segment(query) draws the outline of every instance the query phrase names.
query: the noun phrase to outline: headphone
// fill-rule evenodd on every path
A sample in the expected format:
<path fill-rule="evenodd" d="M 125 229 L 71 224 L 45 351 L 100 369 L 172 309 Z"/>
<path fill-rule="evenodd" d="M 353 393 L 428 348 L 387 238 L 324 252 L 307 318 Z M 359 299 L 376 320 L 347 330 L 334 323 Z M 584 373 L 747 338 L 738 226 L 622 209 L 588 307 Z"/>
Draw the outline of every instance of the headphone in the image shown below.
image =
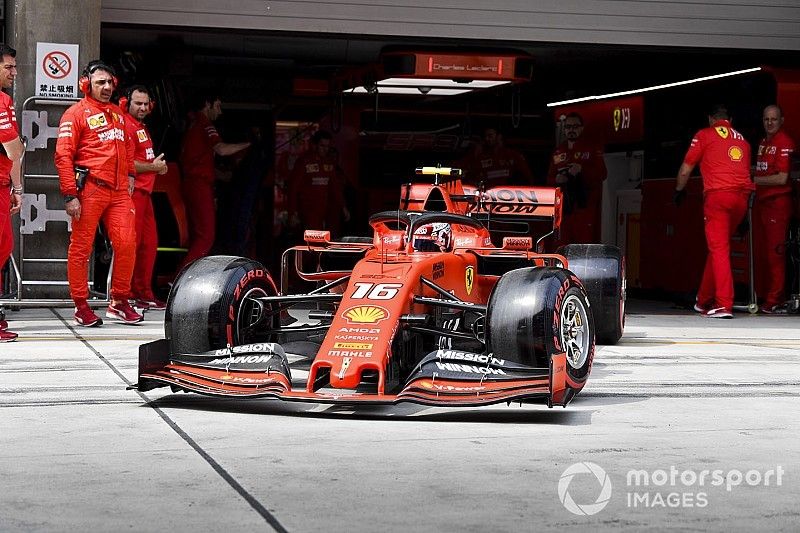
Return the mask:
<path fill-rule="evenodd" d="M 91 75 L 98 70 L 104 70 L 112 75 L 112 81 L 115 88 L 118 86 L 118 79 L 116 76 L 114 69 L 101 60 L 94 60 L 89 62 L 83 71 L 79 80 L 79 89 L 86 95 L 91 95 Z"/>
<path fill-rule="evenodd" d="M 124 111 L 129 113 L 130 111 L 129 107 L 132 96 L 135 91 L 146 93 L 150 99 L 149 109 L 148 113 L 152 113 L 155 108 L 155 101 L 151 93 L 147 87 L 140 84 L 130 86 L 126 91 L 124 95 L 120 97 L 118 105 Z"/>

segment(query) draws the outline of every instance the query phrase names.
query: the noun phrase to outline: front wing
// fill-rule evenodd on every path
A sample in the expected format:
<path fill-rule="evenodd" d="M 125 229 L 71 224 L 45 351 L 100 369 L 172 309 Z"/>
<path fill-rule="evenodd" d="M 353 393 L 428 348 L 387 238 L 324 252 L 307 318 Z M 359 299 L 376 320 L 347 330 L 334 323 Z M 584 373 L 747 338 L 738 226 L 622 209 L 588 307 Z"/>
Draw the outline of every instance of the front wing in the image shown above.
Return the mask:
<path fill-rule="evenodd" d="M 355 404 L 392 404 L 407 402 L 433 406 L 480 406 L 503 402 L 520 401 L 545 403 L 550 407 L 557 405 L 566 406 L 576 392 L 566 384 L 566 354 L 553 354 L 548 368 L 536 368 L 509 362 L 489 356 L 451 350 L 438 350 L 430 353 L 419 363 L 399 392 L 395 394 L 380 394 L 353 390 L 316 387 L 312 383 L 293 382 L 291 366 L 282 347 L 274 343 L 260 343 L 196 354 L 170 354 L 168 341 L 163 339 L 139 346 L 139 380 L 135 388 L 142 392 L 169 385 L 175 391 L 194 392 L 211 396 L 245 398 L 274 398 L 290 401 Z"/>

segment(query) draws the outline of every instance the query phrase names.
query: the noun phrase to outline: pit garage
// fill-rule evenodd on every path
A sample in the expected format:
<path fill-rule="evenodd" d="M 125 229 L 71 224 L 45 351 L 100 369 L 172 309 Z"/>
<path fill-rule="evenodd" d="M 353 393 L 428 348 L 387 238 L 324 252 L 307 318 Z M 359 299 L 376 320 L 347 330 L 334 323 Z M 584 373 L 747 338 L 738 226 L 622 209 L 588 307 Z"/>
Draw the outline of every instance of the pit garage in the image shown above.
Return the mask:
<path fill-rule="evenodd" d="M 116 67 L 123 84 L 144 83 L 154 88 L 157 104 L 150 126 L 169 162 L 177 161 L 189 93 L 197 87 L 218 91 L 225 111 L 217 125 L 225 141 L 246 140 L 256 131 L 265 148 L 250 216 L 239 226 L 245 178 L 232 160 L 219 160 L 217 253 L 250 256 L 274 269 L 284 248 L 304 237 L 283 232 L 281 166 L 296 155 L 316 129 L 329 129 L 348 183 L 346 197 L 352 216 L 342 231 L 349 236 L 369 236 L 371 214 L 397 208 L 403 184 L 426 181 L 414 168 L 460 163 L 487 127 L 498 128 L 507 146 L 525 155 L 535 185 L 544 185 L 553 149 L 564 138 L 564 116 L 578 111 L 588 124 L 585 133 L 603 145 L 607 173 L 602 202 L 602 242 L 619 247 L 627 258 L 627 323 L 618 344 L 597 346 L 587 387 L 564 409 L 513 401 L 480 407 L 292 403 L 263 399 L 221 398 L 169 389 L 134 390 L 141 375 L 140 346 L 164 338 L 166 312 L 148 312 L 141 327 L 110 324 L 90 330 L 73 326 L 60 255 L 68 235 L 49 165 L 54 142 L 47 132 L 63 107 L 31 100 L 28 110 L 39 145 L 26 154 L 26 201 L 35 206 L 20 218 L 18 248 L 6 268 L 2 302 L 21 339 L 0 348 L 0 464 L 8 487 L 1 497 L 0 531 L 132 529 L 314 531 L 420 531 L 598 529 L 792 530 L 796 521 L 798 447 L 795 442 L 800 344 L 795 315 L 763 316 L 741 311 L 733 321 L 702 320 L 690 311 L 705 255 L 699 176 L 691 178 L 688 199 L 678 208 L 671 203 L 676 171 L 694 132 L 705 125 L 708 105 L 725 101 L 742 133 L 755 145 L 762 135 L 761 109 L 774 101 L 783 105 L 788 132 L 799 139 L 800 9 L 790 4 L 627 2 L 458 3 L 240 2 L 172 2 L 96 0 L 92 30 L 73 38 Z M 187 241 L 177 165 L 171 165 L 169 180 L 154 196 L 160 223 L 156 285 L 166 294 Z M 733 245 L 737 300 L 747 309 L 750 276 L 746 236 Z M 99 306 L 104 305 L 106 272 L 111 261 L 99 236 L 92 281 Z M 798 294 L 798 255 L 788 254 L 787 287 Z M 305 377 L 313 364 L 295 353 L 291 361 Z M 429 76 L 436 66 L 453 75 Z M 797 251 L 795 229 L 786 245 Z M 323 301 L 313 313 L 331 312 Z M 28 96 L 16 90 L 18 108 Z M 5 16 L 25 20 L 20 10 Z"/>

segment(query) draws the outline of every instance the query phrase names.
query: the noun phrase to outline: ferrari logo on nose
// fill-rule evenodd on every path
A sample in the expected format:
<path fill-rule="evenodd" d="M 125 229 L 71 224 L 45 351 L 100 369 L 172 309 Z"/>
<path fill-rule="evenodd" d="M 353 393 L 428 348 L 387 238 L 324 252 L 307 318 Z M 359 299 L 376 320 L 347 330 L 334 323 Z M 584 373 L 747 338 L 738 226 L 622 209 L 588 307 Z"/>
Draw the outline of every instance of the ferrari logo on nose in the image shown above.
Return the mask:
<path fill-rule="evenodd" d="M 474 278 L 474 267 L 468 266 L 465 272 L 465 280 L 467 296 L 471 294 L 473 288 Z"/>

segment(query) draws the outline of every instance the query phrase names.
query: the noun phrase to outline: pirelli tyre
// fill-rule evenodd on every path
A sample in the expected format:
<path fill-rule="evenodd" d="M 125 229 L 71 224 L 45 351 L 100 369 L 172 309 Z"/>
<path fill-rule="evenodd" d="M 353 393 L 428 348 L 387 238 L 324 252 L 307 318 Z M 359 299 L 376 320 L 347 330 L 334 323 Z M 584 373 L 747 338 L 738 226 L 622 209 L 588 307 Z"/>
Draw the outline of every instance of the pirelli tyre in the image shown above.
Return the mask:
<path fill-rule="evenodd" d="M 590 371 L 595 349 L 595 335 L 588 297 L 579 279 L 568 270 L 552 267 L 536 267 L 513 270 L 503 275 L 495 286 L 489 300 L 487 312 L 487 342 L 489 350 L 496 357 L 510 360 L 535 367 L 546 368 L 553 354 L 565 352 L 567 357 L 568 385 L 577 390 L 581 389 Z"/>
<path fill-rule="evenodd" d="M 570 270 L 578 276 L 588 293 L 594 319 L 595 330 L 598 344 L 609 345 L 616 344 L 623 335 L 625 320 L 626 283 L 625 278 L 625 261 L 619 248 L 615 246 L 599 244 L 571 244 L 559 248 L 557 252 L 567 258 Z"/>
<path fill-rule="evenodd" d="M 280 315 L 252 298 L 277 294 L 275 286 L 266 268 L 257 261 L 235 256 L 211 256 L 196 260 L 182 271 L 172 288 L 168 299 L 165 317 L 165 333 L 172 353 L 195 353 L 237 345 L 270 340 L 263 330 L 277 324 Z"/>

